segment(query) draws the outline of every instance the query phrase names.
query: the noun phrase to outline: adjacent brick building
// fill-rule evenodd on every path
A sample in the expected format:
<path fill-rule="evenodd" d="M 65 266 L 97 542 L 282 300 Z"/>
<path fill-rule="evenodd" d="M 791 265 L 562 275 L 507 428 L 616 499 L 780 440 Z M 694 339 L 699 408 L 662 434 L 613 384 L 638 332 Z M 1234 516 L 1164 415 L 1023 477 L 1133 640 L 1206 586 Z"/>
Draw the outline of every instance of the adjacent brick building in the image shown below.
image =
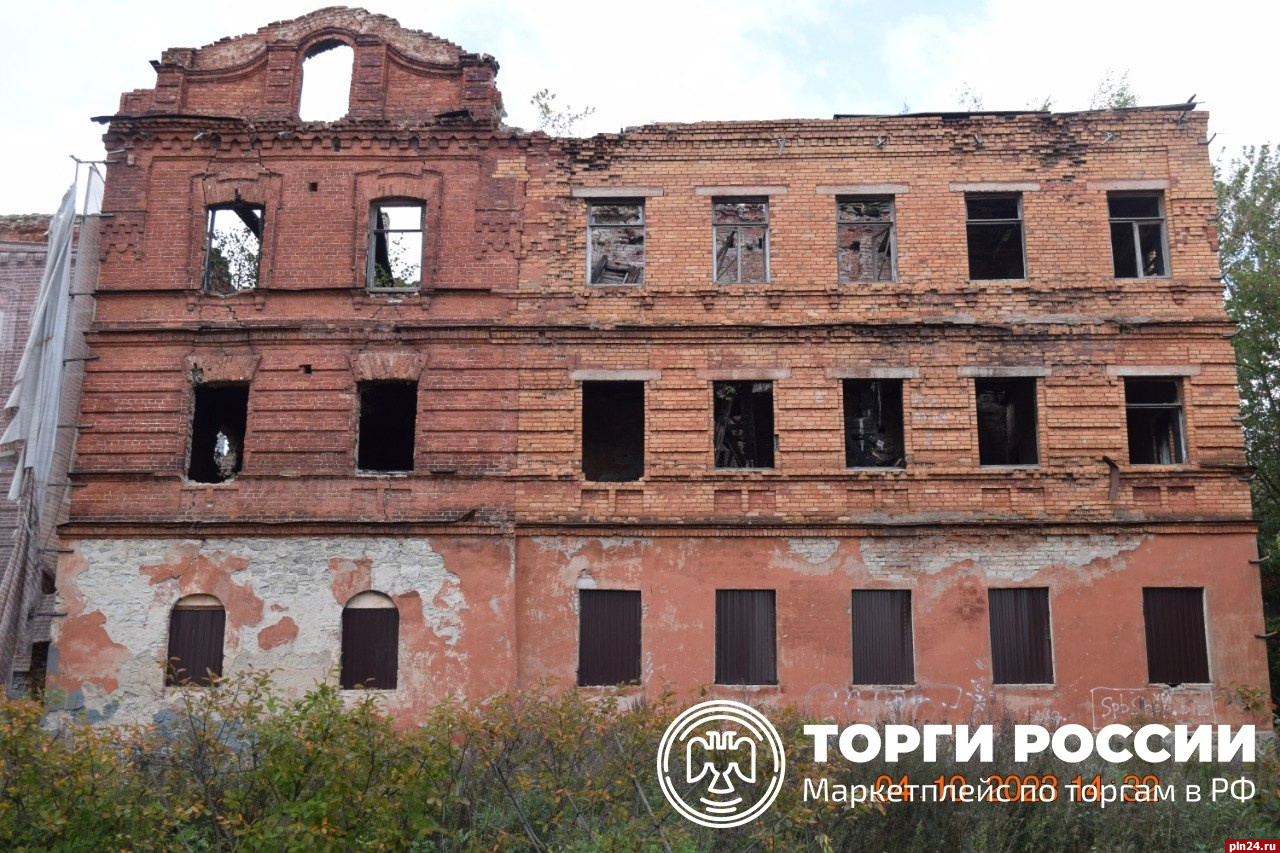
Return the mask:
<path fill-rule="evenodd" d="M 1266 682 L 1261 608 L 1228 319 L 1222 310 L 1205 114 L 1190 106 L 1079 113 L 984 113 L 655 125 L 587 139 L 555 139 L 502 126 L 495 60 L 360 10 L 328 9 L 202 48 L 168 50 L 156 64 L 157 88 L 125 94 L 105 136 L 118 161 L 109 172 L 98 308 L 82 405 L 73 508 L 59 569 L 56 683 L 71 704 L 110 719 L 149 718 L 172 700 L 165 683 L 253 664 L 295 687 L 325 678 L 385 688 L 388 707 L 406 722 L 449 693 L 473 698 L 546 680 L 560 687 L 638 681 L 642 692 L 699 687 L 847 718 L 886 714 L 959 719 L 992 707 L 1096 725 L 1146 712 L 1192 721 L 1242 719 L 1224 688 Z M 348 115 L 328 123 L 298 119 L 303 61 L 336 45 L 354 52 Z"/>

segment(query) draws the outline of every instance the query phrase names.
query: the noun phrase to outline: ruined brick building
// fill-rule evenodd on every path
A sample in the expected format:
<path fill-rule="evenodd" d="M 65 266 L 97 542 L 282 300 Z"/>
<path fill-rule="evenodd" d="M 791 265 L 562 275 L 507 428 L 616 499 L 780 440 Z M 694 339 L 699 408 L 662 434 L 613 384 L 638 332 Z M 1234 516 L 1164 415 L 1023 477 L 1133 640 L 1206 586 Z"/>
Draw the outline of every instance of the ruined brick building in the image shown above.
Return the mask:
<path fill-rule="evenodd" d="M 149 718 L 173 698 L 168 683 L 250 665 L 276 668 L 278 681 L 296 688 L 326 677 L 377 688 L 404 722 L 451 692 L 473 699 L 546 680 L 565 688 L 637 681 L 642 692 L 697 688 L 849 718 L 892 712 L 941 720 L 995 707 L 1093 725 L 1146 712 L 1192 721 L 1241 719 L 1222 690 L 1266 681 L 1261 606 L 1228 322 L 1222 306 L 1205 116 L 1191 105 L 1098 112 L 839 116 L 832 120 L 657 124 L 587 139 L 556 139 L 503 126 L 495 60 L 365 11 L 332 8 L 197 49 L 168 49 L 156 63 L 156 88 L 125 94 L 105 133 L 110 152 L 98 305 L 84 390 L 73 505 L 59 568 L 53 686 L 101 720 Z M 331 122 L 301 121 L 298 106 L 307 59 L 336 46 L 353 52 L 348 114 Z"/>

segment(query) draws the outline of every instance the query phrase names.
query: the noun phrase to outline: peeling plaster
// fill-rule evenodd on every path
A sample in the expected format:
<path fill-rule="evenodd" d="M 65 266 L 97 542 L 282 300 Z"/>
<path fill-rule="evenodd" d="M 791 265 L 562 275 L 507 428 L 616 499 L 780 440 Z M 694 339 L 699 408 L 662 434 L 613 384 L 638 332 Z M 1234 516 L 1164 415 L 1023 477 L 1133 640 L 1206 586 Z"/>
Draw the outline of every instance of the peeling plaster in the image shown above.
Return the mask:
<path fill-rule="evenodd" d="M 837 552 L 839 545 L 839 540 L 832 538 L 819 539 L 815 538 L 806 539 L 792 538 L 786 540 L 789 552 L 801 558 L 806 562 L 813 565 L 817 565 L 827 562 Z"/>
<path fill-rule="evenodd" d="M 1028 580 L 1043 570 L 1057 571 L 1063 568 L 1079 570 L 1114 571 L 1123 567 L 1123 561 L 1108 563 L 1118 556 L 1135 551 L 1149 536 L 1096 534 L 1045 537 L 1031 536 L 988 536 L 961 543 L 954 538 L 935 536 L 894 538 L 868 537 L 860 541 L 860 555 L 870 574 L 877 579 L 903 581 L 925 574 L 936 574 L 963 563 L 972 565 L 978 574 L 988 579 L 1016 582 Z"/>

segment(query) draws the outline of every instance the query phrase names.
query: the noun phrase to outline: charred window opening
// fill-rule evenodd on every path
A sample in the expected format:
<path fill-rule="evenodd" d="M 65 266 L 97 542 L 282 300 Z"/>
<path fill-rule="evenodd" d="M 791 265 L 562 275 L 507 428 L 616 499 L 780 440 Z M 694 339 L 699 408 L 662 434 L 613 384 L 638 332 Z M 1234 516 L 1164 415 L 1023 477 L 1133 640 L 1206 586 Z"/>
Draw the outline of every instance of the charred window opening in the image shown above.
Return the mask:
<path fill-rule="evenodd" d="M 234 478 L 242 469 L 247 419 L 249 387 L 243 384 L 229 385 L 200 385 L 195 387 L 191 437 L 191 450 L 187 475 L 189 480 L 202 483 L 222 483 Z"/>
<path fill-rule="evenodd" d="M 1015 378 L 1011 379 L 979 379 L 975 381 L 978 426 L 979 464 L 984 466 L 1007 465 L 1038 465 L 1036 398 L 1036 384 L 1034 378 Z"/>
<path fill-rule="evenodd" d="M 354 596 L 342 610 L 342 628 L 340 686 L 344 689 L 395 689 L 397 685 L 399 613 L 394 601 L 385 595 L 377 592 L 367 591 Z"/>
<path fill-rule="evenodd" d="M 644 283 L 645 240 L 644 206 L 642 201 L 621 201 L 606 203 L 591 204 L 588 209 L 589 280 L 591 284 L 640 284 Z"/>
<path fill-rule="evenodd" d="M 165 681 L 166 686 L 185 684 L 208 686 L 214 678 L 222 676 L 225 611 L 219 599 L 209 595 L 193 595 L 180 600 L 171 611 Z"/>
<path fill-rule="evenodd" d="M 641 593 L 637 591 L 603 590 L 579 590 L 580 618 L 578 685 L 583 686 L 601 686 L 638 682 L 641 677 Z"/>
<path fill-rule="evenodd" d="M 1052 644 L 1048 594 L 1048 588 L 1028 588 L 1024 589 L 989 589 L 990 628 L 993 663 L 993 684 L 1053 684 Z"/>
<path fill-rule="evenodd" d="M 369 289 L 376 290 L 403 290 L 420 288 L 422 281 L 424 243 L 424 204 L 410 200 L 392 200 L 375 203 L 370 210 L 367 279 Z"/>
<path fill-rule="evenodd" d="M 583 474 L 587 481 L 622 482 L 640 479 L 644 472 L 644 434 L 645 430 L 644 383 L 637 381 L 595 381 L 582 383 L 582 456 Z"/>
<path fill-rule="evenodd" d="M 905 466 L 902 384 L 902 380 L 843 380 L 846 468 L 900 468 Z"/>
<path fill-rule="evenodd" d="M 1186 461 L 1182 405 L 1179 382 L 1173 379 L 1125 379 L 1125 390 L 1128 440 L 1130 463 L 1137 465 L 1181 464 Z"/>
<path fill-rule="evenodd" d="M 1167 238 L 1162 194 L 1116 194 L 1108 194 L 1108 203 L 1115 278 L 1142 278 L 1167 276 Z"/>
<path fill-rule="evenodd" d="M 1148 661 L 1149 683 L 1175 686 L 1185 683 L 1210 683 L 1202 588 L 1143 588 L 1143 607 Z"/>
<path fill-rule="evenodd" d="M 914 684 L 914 659 L 911 608 L 911 595 L 909 590 L 853 590 L 852 602 L 853 684 Z"/>
<path fill-rule="evenodd" d="M 778 683 L 776 661 L 776 596 L 774 590 L 716 590 L 716 616 L 715 683 L 720 684 L 774 684 Z"/>
<path fill-rule="evenodd" d="M 1007 195 L 966 195 L 968 261 L 970 280 L 1025 279 L 1021 196 L 1017 194 Z"/>
<path fill-rule="evenodd" d="M 236 201 L 212 206 L 207 209 L 205 249 L 207 253 L 202 287 L 206 292 L 223 295 L 254 289 L 258 286 L 263 237 L 264 206 Z"/>
<path fill-rule="evenodd" d="M 360 470 L 376 472 L 403 472 L 413 470 L 417 404 L 417 384 L 411 382 L 378 381 L 359 383 L 359 415 L 357 457 L 357 466 Z"/>
<path fill-rule="evenodd" d="M 301 90 L 299 96 L 299 118 L 303 121 L 336 121 L 345 117 L 349 110 L 349 102 L 354 63 L 354 51 L 350 46 L 334 39 L 314 45 L 307 53 L 302 64 Z"/>
<path fill-rule="evenodd" d="M 713 200 L 713 231 L 715 283 L 720 284 L 745 283 L 766 283 L 769 279 L 768 234 L 768 199 Z"/>
<path fill-rule="evenodd" d="M 769 381 L 746 381 L 742 382 L 715 382 L 713 386 L 715 467 L 723 469 L 769 469 L 774 467 L 775 443 L 773 405 L 773 383 Z"/>
<path fill-rule="evenodd" d="M 862 282 L 885 282 L 894 280 L 894 200 L 890 197 L 837 198 L 837 236 L 838 282 L 842 284 Z"/>

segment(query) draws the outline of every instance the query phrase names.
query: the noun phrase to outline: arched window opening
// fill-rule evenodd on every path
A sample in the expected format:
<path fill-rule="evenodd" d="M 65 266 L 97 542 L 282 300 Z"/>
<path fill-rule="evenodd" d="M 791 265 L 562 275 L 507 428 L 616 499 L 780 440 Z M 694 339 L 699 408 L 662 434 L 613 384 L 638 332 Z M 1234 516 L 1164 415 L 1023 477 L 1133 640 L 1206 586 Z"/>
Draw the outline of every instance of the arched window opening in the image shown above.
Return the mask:
<path fill-rule="evenodd" d="M 178 601 L 171 612 L 165 675 L 166 686 L 185 684 L 206 686 L 222 675 L 225 622 L 225 610 L 220 600 L 211 595 L 198 594 L 187 596 Z"/>
<path fill-rule="evenodd" d="M 395 689 L 397 685 L 399 612 L 394 601 L 382 593 L 367 590 L 349 600 L 343 611 L 340 686 L 344 689 Z"/>
<path fill-rule="evenodd" d="M 320 42 L 309 51 L 303 61 L 301 91 L 299 101 L 299 118 L 304 121 L 336 121 L 346 116 L 349 110 L 349 99 L 354 61 L 354 51 L 350 46 L 338 41 Z"/>

